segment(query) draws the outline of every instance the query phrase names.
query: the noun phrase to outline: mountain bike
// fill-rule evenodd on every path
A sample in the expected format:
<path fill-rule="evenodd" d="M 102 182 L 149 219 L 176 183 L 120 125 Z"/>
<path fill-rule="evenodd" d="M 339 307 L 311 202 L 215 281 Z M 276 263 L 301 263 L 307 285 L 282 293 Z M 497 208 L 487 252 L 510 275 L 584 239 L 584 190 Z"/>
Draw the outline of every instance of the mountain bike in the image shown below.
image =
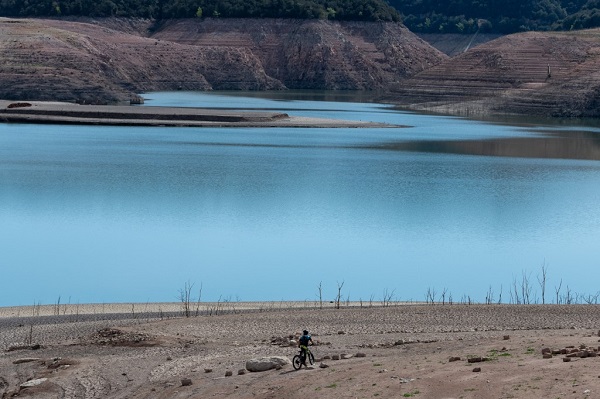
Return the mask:
<path fill-rule="evenodd" d="M 295 370 L 299 370 L 302 366 L 303 364 L 304 366 L 307 359 L 311 366 L 312 365 L 313 365 L 315 361 L 314 355 L 313 354 L 308 347 L 306 347 L 305 354 L 304 356 L 303 353 L 302 349 L 300 349 L 299 353 L 293 357 L 292 363 Z"/>

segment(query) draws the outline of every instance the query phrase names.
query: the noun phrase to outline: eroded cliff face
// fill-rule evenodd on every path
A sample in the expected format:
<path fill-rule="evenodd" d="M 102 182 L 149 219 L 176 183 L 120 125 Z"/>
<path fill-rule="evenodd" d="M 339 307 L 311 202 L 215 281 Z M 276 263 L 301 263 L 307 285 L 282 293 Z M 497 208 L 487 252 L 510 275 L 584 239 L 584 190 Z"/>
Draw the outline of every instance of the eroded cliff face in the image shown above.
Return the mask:
<path fill-rule="evenodd" d="M 448 58 L 399 24 L 387 23 L 342 22 L 291 20 L 220 20 L 216 19 L 200 20 L 172 20 L 159 27 L 152 37 L 172 42 L 203 47 L 232 48 L 242 48 L 250 50 L 261 62 L 267 75 L 278 80 L 288 88 L 301 89 L 352 89 L 369 90 L 386 88 L 391 82 L 398 81 L 439 63 Z"/>
<path fill-rule="evenodd" d="M 157 27 L 152 21 L 94 20 L 78 22 L 60 20 L 0 19 L 0 48 L 3 56 L 0 60 L 0 98 L 10 99 L 51 100 L 103 103 L 133 100 L 139 92 L 159 90 L 267 90 L 291 88 L 320 89 L 377 90 L 441 62 L 448 58 L 396 23 L 335 23 L 324 21 L 266 20 L 219 20 L 203 19 L 166 21 Z"/>

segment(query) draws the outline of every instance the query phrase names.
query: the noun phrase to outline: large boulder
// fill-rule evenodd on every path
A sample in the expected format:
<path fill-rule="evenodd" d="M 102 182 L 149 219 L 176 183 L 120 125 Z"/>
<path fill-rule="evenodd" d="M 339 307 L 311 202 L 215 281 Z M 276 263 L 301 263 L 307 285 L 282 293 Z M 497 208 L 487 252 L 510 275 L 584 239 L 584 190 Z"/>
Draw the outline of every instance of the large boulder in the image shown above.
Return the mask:
<path fill-rule="evenodd" d="M 291 362 L 288 358 L 284 357 L 276 356 L 270 356 L 272 357 L 267 357 L 251 359 L 246 362 L 246 369 L 251 372 L 260 372 L 270 370 L 276 368 L 285 366 L 291 364 Z"/>

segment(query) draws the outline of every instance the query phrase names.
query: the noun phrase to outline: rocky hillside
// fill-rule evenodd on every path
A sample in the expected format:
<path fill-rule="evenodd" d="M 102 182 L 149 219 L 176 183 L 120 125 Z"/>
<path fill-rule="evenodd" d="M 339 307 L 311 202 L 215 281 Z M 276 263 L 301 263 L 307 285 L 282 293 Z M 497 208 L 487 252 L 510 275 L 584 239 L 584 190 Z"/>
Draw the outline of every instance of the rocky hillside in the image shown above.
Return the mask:
<path fill-rule="evenodd" d="M 266 23 L 262 20 L 222 20 L 214 19 L 202 21 L 196 20 L 173 20 L 162 25 L 152 37 L 166 41 L 202 47 L 237 48 L 247 49 L 260 60 L 267 74 L 289 88 L 300 89 L 318 89 L 369 90 L 386 88 L 389 84 L 412 75 L 439 63 L 447 58 L 399 24 L 387 23 L 344 22 L 336 23 L 320 20 L 303 21 L 299 20 L 273 20 Z"/>
<path fill-rule="evenodd" d="M 347 22 L 339 23 L 315 20 L 224 20 L 202 19 L 166 21 L 157 27 L 150 21 L 112 19 L 81 22 L 58 20 L 8 19 L 0 18 L 0 46 L 3 55 L 0 61 L 0 99 L 55 100 L 100 103 L 135 100 L 139 92 L 159 90 L 263 90 L 291 88 L 376 90 L 422 71 L 447 59 L 445 55 L 427 44 L 398 23 Z"/>
<path fill-rule="evenodd" d="M 0 98 L 11 100 L 57 100 L 87 103 L 104 103 L 138 101 L 138 93 L 160 90 L 274 90 L 287 89 L 384 90 L 390 92 L 382 100 L 412 109 L 474 116 L 501 113 L 553 116 L 600 117 L 600 30 L 564 32 L 531 32 L 505 36 L 474 46 L 479 38 L 465 43 L 465 36 L 434 38 L 441 49 L 464 48 L 451 57 L 434 48 L 398 23 L 372 22 L 333 22 L 320 20 L 236 19 L 207 19 L 167 20 L 159 24 L 151 20 L 131 19 L 104 19 L 79 21 L 0 18 Z"/>
<path fill-rule="evenodd" d="M 426 70 L 396 85 L 386 100 L 414 109 L 468 115 L 496 113 L 513 113 L 533 115 L 581 117 L 600 117 L 600 30 L 589 31 L 541 33 L 532 32 L 505 36 L 481 45 Z"/>

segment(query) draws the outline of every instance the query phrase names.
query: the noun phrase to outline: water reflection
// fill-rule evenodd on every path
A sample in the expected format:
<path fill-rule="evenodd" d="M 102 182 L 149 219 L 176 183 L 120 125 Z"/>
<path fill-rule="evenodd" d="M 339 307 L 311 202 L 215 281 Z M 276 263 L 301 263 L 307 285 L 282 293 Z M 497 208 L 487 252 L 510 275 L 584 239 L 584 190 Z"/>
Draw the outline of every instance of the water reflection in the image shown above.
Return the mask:
<path fill-rule="evenodd" d="M 531 119 L 520 116 L 489 117 L 487 123 L 456 117 L 439 116 L 396 111 L 391 105 L 371 103 L 378 98 L 378 94 L 369 92 L 338 92 L 303 90 L 276 92 L 239 92 L 185 93 L 177 92 L 153 94 L 148 92 L 146 105 L 181 106 L 202 106 L 206 107 L 247 110 L 264 110 L 286 112 L 290 115 L 372 121 L 413 127 L 401 133 L 394 131 L 392 140 L 384 138 L 385 134 L 375 130 L 365 143 L 358 144 L 353 140 L 359 135 L 353 134 L 349 144 L 339 140 L 327 144 L 319 143 L 324 147 L 379 149 L 418 152 L 510 157 L 600 160 L 600 128 L 594 120 L 566 120 L 542 118 Z M 301 143 L 295 142 L 292 146 L 316 146 L 317 142 Z M 288 146 L 288 143 L 262 144 Z M 261 143 L 244 143 L 244 145 L 261 145 Z"/>
<path fill-rule="evenodd" d="M 471 155 L 534 158 L 546 158 L 592 160 L 600 160 L 600 137 L 598 133 L 576 131 L 568 132 L 545 131 L 546 134 L 535 137 L 507 138 L 478 140 L 430 140 L 386 143 L 372 148 L 391 150 Z"/>

